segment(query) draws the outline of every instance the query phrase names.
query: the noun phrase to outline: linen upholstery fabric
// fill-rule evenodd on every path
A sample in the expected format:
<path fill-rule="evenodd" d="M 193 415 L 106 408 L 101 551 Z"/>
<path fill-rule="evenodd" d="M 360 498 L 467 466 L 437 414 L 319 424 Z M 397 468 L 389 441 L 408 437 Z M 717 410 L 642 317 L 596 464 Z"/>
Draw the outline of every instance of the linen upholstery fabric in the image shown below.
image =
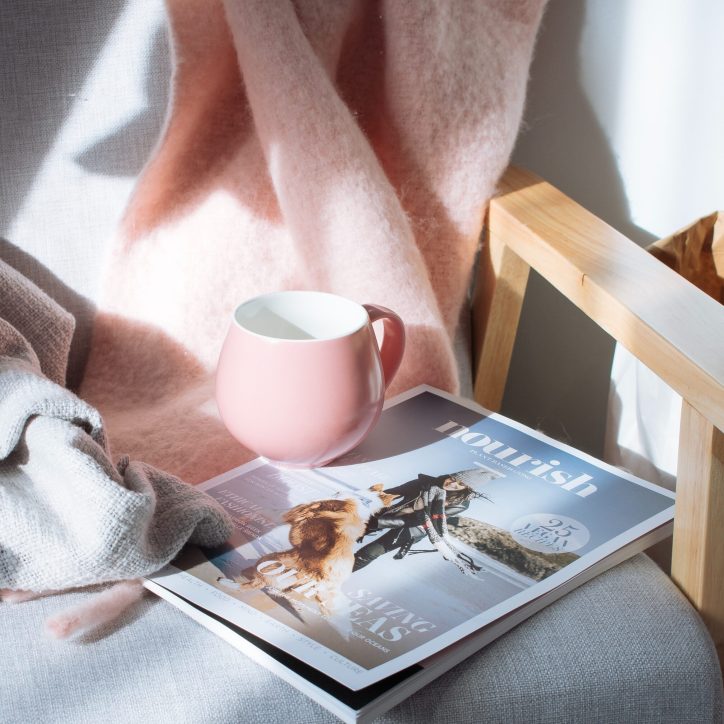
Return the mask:
<path fill-rule="evenodd" d="M 408 699 L 378 720 L 389 724 L 431 721 L 501 724 L 528 721 L 538 724 L 719 724 L 722 720 L 722 694 L 715 652 L 699 618 L 665 575 L 646 557 L 641 554 L 567 595 Z M 36 634 L 42 619 L 89 594 L 78 593 L 2 608 L 3 644 L 0 662 L 0 721 L 48 721 L 75 724 L 94 724 L 110 717 L 120 724 L 154 721 L 194 724 L 227 724 L 231 722 L 334 722 L 339 720 L 165 602 L 149 597 L 116 626 L 70 645 L 46 641 Z"/>
<path fill-rule="evenodd" d="M 212 498 L 167 474 L 126 458 L 116 467 L 112 462 L 99 412 L 63 387 L 74 318 L 15 270 L 0 260 L 0 565 L 0 588 L 43 591 L 150 575 L 174 557 L 188 540 L 211 546 L 223 542 L 231 532 L 231 522 L 223 509 Z"/>
<path fill-rule="evenodd" d="M 38 0 L 32 3 L 0 2 L 0 162 L 0 255 L 74 315 L 76 326 L 69 357 L 68 386 L 78 389 L 90 343 L 90 330 L 112 232 L 118 224 L 137 175 L 154 146 L 164 116 L 169 73 L 168 44 L 162 0 Z"/>

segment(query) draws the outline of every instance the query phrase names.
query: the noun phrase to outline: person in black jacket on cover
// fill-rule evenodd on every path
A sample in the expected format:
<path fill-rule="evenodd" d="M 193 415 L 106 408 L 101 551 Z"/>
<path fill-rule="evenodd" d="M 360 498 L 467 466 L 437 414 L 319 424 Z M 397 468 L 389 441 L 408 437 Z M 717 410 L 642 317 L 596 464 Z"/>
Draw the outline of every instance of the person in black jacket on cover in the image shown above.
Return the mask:
<path fill-rule="evenodd" d="M 396 549 L 395 559 L 402 559 L 414 544 L 426 536 L 445 559 L 451 561 L 464 573 L 471 573 L 476 569 L 470 558 L 456 551 L 448 533 L 448 520 L 457 516 L 468 508 L 471 500 L 476 497 L 489 498 L 475 488 L 498 477 L 495 473 L 478 468 L 435 477 L 420 473 L 417 478 L 384 491 L 402 498 L 370 518 L 363 537 L 386 529 L 385 533 L 379 536 L 356 552 L 353 572 L 366 566 L 381 555 Z"/>

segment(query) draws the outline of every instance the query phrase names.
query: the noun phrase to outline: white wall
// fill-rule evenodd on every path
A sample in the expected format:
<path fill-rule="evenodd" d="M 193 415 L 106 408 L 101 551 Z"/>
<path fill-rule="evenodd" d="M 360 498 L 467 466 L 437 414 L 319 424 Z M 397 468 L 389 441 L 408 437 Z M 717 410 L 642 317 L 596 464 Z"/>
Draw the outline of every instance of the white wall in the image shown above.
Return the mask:
<path fill-rule="evenodd" d="M 532 69 L 526 118 L 513 161 L 538 173 L 641 245 L 651 242 L 724 205 L 724 4 L 719 0 L 550 0 Z M 503 411 L 540 427 L 596 454 L 602 454 L 613 344 L 578 312 L 562 302 L 538 277 L 531 280 L 514 356 Z M 558 328 L 551 338 L 551 326 Z"/>

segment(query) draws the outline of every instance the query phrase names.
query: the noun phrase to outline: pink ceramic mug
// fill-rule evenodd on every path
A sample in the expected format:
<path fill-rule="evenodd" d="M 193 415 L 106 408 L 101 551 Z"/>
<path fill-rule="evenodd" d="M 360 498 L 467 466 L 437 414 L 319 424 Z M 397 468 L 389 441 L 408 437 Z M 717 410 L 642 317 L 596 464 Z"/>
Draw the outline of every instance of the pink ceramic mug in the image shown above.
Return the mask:
<path fill-rule="evenodd" d="M 278 464 L 301 467 L 323 466 L 357 445 L 373 427 L 381 411 L 385 390 L 399 367 L 404 349 L 405 335 L 403 322 L 393 311 L 374 305 L 362 305 L 332 294 L 310 291 L 282 291 L 256 297 L 243 303 L 236 309 L 219 358 L 216 380 L 216 399 L 222 419 L 230 433 L 246 447 Z M 384 337 L 379 350 L 371 324 L 378 319 L 384 320 Z"/>

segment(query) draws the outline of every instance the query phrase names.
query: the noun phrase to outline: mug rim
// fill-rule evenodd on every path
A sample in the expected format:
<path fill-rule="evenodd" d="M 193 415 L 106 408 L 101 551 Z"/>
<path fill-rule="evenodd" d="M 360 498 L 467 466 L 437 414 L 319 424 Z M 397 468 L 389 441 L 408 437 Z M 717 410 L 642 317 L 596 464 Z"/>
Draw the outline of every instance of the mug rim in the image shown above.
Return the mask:
<path fill-rule="evenodd" d="M 237 305 L 232 314 L 232 324 L 243 332 L 267 341 L 272 341 L 288 343 L 310 343 L 331 341 L 345 338 L 357 333 L 368 325 L 370 320 L 367 310 L 363 305 L 343 296 L 329 292 L 310 290 L 279 290 L 265 293 L 251 297 Z M 307 338 L 301 338 L 287 337 L 268 334 L 251 329 L 240 321 L 239 314 L 244 308 L 255 304 L 259 305 L 274 298 L 295 296 L 329 300 L 334 300 L 347 306 L 360 314 L 359 323 L 338 334 L 321 336 L 311 336 Z"/>

